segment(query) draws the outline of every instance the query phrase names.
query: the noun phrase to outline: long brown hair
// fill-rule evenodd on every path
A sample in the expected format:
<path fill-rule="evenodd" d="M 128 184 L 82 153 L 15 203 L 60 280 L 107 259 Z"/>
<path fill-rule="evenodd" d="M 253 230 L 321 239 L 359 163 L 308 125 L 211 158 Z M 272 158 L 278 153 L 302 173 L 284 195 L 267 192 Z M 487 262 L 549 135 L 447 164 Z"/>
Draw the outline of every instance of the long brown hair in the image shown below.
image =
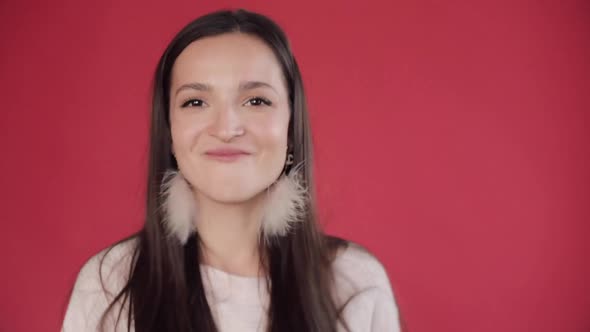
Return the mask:
<path fill-rule="evenodd" d="M 277 24 L 263 15 L 242 10 L 222 10 L 203 16 L 191 22 L 174 37 L 158 63 L 153 84 L 153 101 L 151 119 L 149 161 L 145 225 L 135 236 L 137 244 L 133 252 L 131 268 L 125 285 L 103 315 L 102 323 L 109 312 L 115 311 L 114 304 L 119 301 L 128 305 L 128 328 L 133 324 L 136 331 L 169 331 L 186 332 L 191 331 L 210 332 L 217 331 L 205 294 L 199 268 L 200 252 L 198 233 L 192 236 L 184 246 L 168 238 L 162 224 L 160 185 L 165 171 L 179 168 L 171 150 L 172 146 L 169 118 L 171 71 L 176 59 L 186 46 L 200 38 L 235 32 L 254 35 L 266 43 L 274 52 L 282 68 L 287 86 L 291 113 L 288 134 L 289 149 L 294 156 L 294 165 L 302 165 L 301 176 L 309 191 L 309 201 L 304 218 L 289 234 L 270 244 L 262 244 L 261 248 L 268 259 L 265 267 L 269 276 L 270 305 L 268 315 L 268 332 L 311 331 L 323 332 L 336 331 L 336 324 L 341 312 L 330 293 L 333 280 L 331 264 L 337 250 L 347 245 L 347 241 L 325 235 L 320 228 L 316 215 L 312 144 L 309 119 L 301 75 L 285 34 Z M 117 314 L 119 319 L 123 313 L 122 308 Z"/>

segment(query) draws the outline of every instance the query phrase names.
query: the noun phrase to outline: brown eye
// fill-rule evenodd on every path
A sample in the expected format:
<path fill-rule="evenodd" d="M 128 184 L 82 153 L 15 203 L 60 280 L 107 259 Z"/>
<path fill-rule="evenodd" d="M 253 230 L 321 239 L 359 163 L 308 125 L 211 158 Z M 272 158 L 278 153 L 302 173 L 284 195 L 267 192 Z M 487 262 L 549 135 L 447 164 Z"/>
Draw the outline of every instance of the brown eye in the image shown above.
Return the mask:
<path fill-rule="evenodd" d="M 183 108 L 190 107 L 202 107 L 203 105 L 203 101 L 198 99 L 191 99 L 184 102 L 181 107 Z"/>
<path fill-rule="evenodd" d="M 246 103 L 249 103 L 250 106 L 259 106 L 264 105 L 268 106 L 272 105 L 272 102 L 265 98 L 259 97 L 254 97 L 256 98 L 252 98 Z"/>

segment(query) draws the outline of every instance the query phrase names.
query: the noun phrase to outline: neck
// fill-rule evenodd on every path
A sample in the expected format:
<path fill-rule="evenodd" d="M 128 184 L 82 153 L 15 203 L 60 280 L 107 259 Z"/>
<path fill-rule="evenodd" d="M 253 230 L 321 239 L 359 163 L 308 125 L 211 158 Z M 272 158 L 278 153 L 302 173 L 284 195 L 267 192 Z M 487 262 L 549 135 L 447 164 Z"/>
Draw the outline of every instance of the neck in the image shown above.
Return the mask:
<path fill-rule="evenodd" d="M 198 202 L 197 229 L 201 242 L 203 263 L 230 273 L 245 276 L 258 276 L 260 267 L 259 238 L 259 231 L 262 214 L 262 197 L 258 196 L 247 202 L 234 204 L 228 204 L 215 201 L 202 195 L 197 194 Z"/>

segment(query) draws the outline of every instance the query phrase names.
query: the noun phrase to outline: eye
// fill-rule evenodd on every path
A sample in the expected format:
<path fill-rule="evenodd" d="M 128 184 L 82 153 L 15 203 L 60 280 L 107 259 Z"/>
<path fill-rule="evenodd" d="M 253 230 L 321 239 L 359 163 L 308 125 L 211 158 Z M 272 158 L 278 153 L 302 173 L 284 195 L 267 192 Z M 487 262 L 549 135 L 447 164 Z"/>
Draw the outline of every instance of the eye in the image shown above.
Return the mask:
<path fill-rule="evenodd" d="M 204 103 L 202 100 L 198 99 L 190 99 L 184 102 L 183 103 L 181 107 L 183 108 L 190 107 L 202 107 Z"/>
<path fill-rule="evenodd" d="M 261 105 L 271 106 L 272 104 L 273 103 L 269 100 L 265 98 L 261 97 L 255 97 L 250 99 L 246 102 L 251 106 L 263 106 Z"/>

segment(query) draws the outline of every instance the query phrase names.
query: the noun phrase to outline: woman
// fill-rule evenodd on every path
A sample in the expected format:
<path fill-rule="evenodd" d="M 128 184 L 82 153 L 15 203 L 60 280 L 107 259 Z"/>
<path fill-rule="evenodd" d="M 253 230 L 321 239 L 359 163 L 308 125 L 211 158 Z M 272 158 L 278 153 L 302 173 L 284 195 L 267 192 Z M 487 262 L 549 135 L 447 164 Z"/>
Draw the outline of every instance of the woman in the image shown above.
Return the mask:
<path fill-rule="evenodd" d="M 284 32 L 273 22 L 264 16 L 242 10 L 216 12 L 197 19 L 177 34 L 160 59 L 155 76 L 151 128 L 146 220 L 143 230 L 91 258 L 81 270 L 73 290 L 63 324 L 65 331 L 269 331 L 369 331 L 388 332 L 399 331 L 398 314 L 391 287 L 383 266 L 361 247 L 322 233 L 316 220 L 310 127 L 301 77 Z"/>

